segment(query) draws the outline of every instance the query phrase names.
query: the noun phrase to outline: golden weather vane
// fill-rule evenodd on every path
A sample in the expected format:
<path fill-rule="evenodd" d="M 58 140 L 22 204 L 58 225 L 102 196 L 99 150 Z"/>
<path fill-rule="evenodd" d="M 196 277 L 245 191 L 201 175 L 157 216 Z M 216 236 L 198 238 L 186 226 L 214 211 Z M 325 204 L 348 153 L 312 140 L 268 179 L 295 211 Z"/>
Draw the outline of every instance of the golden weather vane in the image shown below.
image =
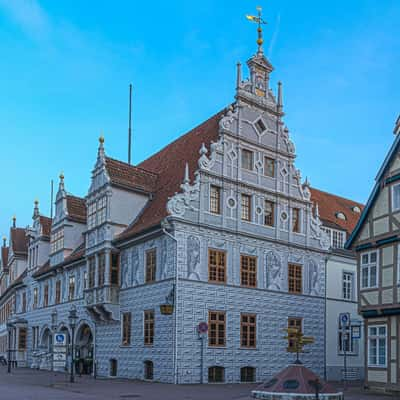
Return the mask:
<path fill-rule="evenodd" d="M 262 17 L 262 9 L 259 5 L 257 8 L 258 14 L 257 16 L 251 15 L 246 15 L 247 20 L 258 24 L 257 33 L 258 31 L 257 45 L 258 43 L 258 52 L 261 53 L 263 52 L 262 48 L 263 40 L 262 29 L 262 25 L 266 25 L 268 23 Z"/>
<path fill-rule="evenodd" d="M 296 359 L 295 363 L 301 363 L 299 358 L 299 354 L 304 352 L 303 346 L 313 344 L 315 340 L 314 337 L 308 336 L 304 336 L 304 335 L 299 328 L 290 327 L 283 330 L 288 334 L 283 338 L 288 340 L 287 352 L 296 353 Z"/>

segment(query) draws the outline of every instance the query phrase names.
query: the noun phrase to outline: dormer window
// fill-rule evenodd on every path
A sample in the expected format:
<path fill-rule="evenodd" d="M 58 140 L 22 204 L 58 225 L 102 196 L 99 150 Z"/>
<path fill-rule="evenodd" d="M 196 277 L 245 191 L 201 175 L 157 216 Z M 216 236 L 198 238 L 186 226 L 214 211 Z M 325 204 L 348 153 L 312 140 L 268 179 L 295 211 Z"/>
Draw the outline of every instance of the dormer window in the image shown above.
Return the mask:
<path fill-rule="evenodd" d="M 337 218 L 342 220 L 346 221 L 347 219 L 344 213 L 342 212 L 337 212 L 336 215 Z"/>
<path fill-rule="evenodd" d="M 361 211 L 360 207 L 356 206 L 353 206 L 352 209 L 353 212 L 357 213 L 361 213 Z"/>
<path fill-rule="evenodd" d="M 54 253 L 64 248 L 64 230 L 62 229 L 60 229 L 52 233 L 51 238 L 51 253 Z"/>

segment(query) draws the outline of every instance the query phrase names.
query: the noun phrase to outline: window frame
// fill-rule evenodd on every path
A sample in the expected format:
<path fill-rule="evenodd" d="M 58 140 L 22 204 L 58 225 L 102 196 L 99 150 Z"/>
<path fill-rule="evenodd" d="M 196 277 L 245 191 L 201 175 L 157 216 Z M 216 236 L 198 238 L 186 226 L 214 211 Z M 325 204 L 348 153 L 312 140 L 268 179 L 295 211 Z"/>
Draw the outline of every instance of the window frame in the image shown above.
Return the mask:
<path fill-rule="evenodd" d="M 69 301 L 73 301 L 75 298 L 75 276 L 74 274 L 70 274 L 68 278 L 68 299 Z"/>
<path fill-rule="evenodd" d="M 257 314 L 251 313 L 240 313 L 240 348 L 247 349 L 257 349 Z M 254 337 L 253 339 L 251 338 L 252 332 L 252 328 Z M 246 317 L 247 321 L 243 321 Z M 251 322 L 252 319 L 255 322 Z"/>
<path fill-rule="evenodd" d="M 276 205 L 275 202 L 271 201 L 272 200 L 265 199 L 264 202 L 264 226 L 273 227 L 275 227 L 275 209 Z M 271 224 L 267 223 L 267 214 L 266 210 L 267 208 L 267 204 L 271 205 L 271 211 L 270 215 L 272 215 L 268 218 L 273 222 Z"/>
<path fill-rule="evenodd" d="M 356 348 L 357 350 L 357 344 L 355 339 L 353 339 L 352 335 L 352 331 L 351 327 L 346 327 L 347 340 L 344 341 L 349 344 L 346 347 L 350 350 L 346 350 L 346 354 L 352 355 L 356 355 L 357 353 Z M 339 326 L 338 331 L 338 352 L 339 356 L 344 354 L 342 336 L 343 332 L 342 330 Z"/>
<path fill-rule="evenodd" d="M 257 288 L 257 279 L 258 265 L 257 261 L 258 261 L 256 256 L 252 256 L 245 254 L 240 254 L 240 285 L 244 287 L 253 288 Z M 255 265 L 251 265 L 253 261 Z"/>
<path fill-rule="evenodd" d="M 61 304 L 61 291 L 62 293 L 61 284 L 62 284 L 60 279 L 57 279 L 55 285 L 55 304 Z"/>
<path fill-rule="evenodd" d="M 208 346 L 215 348 L 226 348 L 226 320 L 227 320 L 225 311 L 215 310 L 208 310 L 208 324 L 209 328 L 208 341 Z M 220 335 L 221 327 L 223 331 L 223 336 Z M 220 320 L 219 316 L 223 316 L 223 321 Z M 215 315 L 216 319 L 212 319 L 213 315 Z M 220 341 L 221 337 L 223 338 L 223 342 Z M 212 332 L 215 332 L 215 335 L 213 336 Z"/>
<path fill-rule="evenodd" d="M 122 312 L 121 315 L 121 346 L 122 346 L 126 347 L 131 345 L 132 324 L 132 313 L 130 312 Z"/>
<path fill-rule="evenodd" d="M 353 301 L 354 299 L 354 273 L 349 271 L 342 271 L 342 297 L 344 300 Z M 346 297 L 346 291 L 348 291 L 350 297 Z M 348 276 L 349 276 L 350 280 L 344 278 Z M 348 284 L 350 288 L 346 288 L 346 284 Z"/>
<path fill-rule="evenodd" d="M 396 183 L 398 184 L 393 184 L 391 187 L 391 198 L 392 212 L 399 211 L 400 209 L 400 200 L 399 198 L 399 203 L 396 208 L 395 205 L 395 189 L 398 188 L 400 193 L 400 183 Z M 399 192 L 399 196 L 400 198 L 400 194 Z"/>
<path fill-rule="evenodd" d="M 49 303 L 49 284 L 46 283 L 44 286 L 43 293 L 43 307 L 48 307 Z"/>
<path fill-rule="evenodd" d="M 154 344 L 155 328 L 155 313 L 154 309 L 148 309 L 150 310 L 145 310 L 143 313 L 143 331 L 144 345 L 147 346 L 153 346 Z"/>
<path fill-rule="evenodd" d="M 378 288 L 379 284 L 379 254 L 378 250 L 370 250 L 372 251 L 367 251 L 360 254 L 360 290 L 367 289 L 371 289 Z M 371 270 L 375 265 L 375 284 L 371 286 Z M 367 285 L 364 285 L 364 270 L 367 270 Z M 375 262 L 371 262 L 371 255 L 375 253 L 376 257 Z M 363 259 L 364 255 L 368 257 L 368 262 L 363 264 Z"/>
<path fill-rule="evenodd" d="M 210 213 L 217 215 L 221 215 L 221 187 L 211 184 L 210 187 L 209 201 L 209 205 Z M 214 195 L 216 192 L 217 196 Z"/>
<path fill-rule="evenodd" d="M 208 383 L 225 383 L 225 368 L 222 366 L 214 365 L 208 367 Z M 218 377 L 220 372 L 221 374 L 221 380 L 217 379 L 216 378 L 218 374 Z M 212 379 L 210 379 L 210 376 L 212 376 Z"/>
<path fill-rule="evenodd" d="M 227 252 L 224 250 L 220 250 L 209 248 L 208 251 L 208 281 L 214 283 L 225 284 L 227 280 Z M 212 257 L 214 252 L 215 253 L 214 258 L 215 256 L 215 263 L 211 263 Z M 223 263 L 221 263 L 221 259 L 223 259 Z M 220 279 L 222 275 L 223 275 L 223 279 Z M 215 274 L 215 279 L 213 278 Z"/>
<path fill-rule="evenodd" d="M 251 150 L 244 148 L 242 148 L 241 151 L 241 168 L 246 170 L 247 171 L 253 171 L 254 169 L 254 152 Z M 248 167 L 244 165 L 244 163 L 250 161 L 250 168 L 246 168 Z M 245 160 L 245 155 L 249 156 L 250 158 L 250 160 Z"/>
<path fill-rule="evenodd" d="M 241 196 L 241 213 L 240 211 L 242 221 L 251 222 L 252 220 L 252 196 L 248 194 L 244 193 L 242 193 Z M 248 205 L 244 206 L 244 199 L 248 199 L 246 201 L 248 200 Z M 245 211 L 247 216 L 247 218 L 244 214 Z"/>
<path fill-rule="evenodd" d="M 293 294 L 303 294 L 303 265 L 294 263 L 288 263 L 288 293 Z M 291 279 L 294 280 L 293 287 L 292 291 L 291 289 Z M 296 276 L 298 272 L 298 268 L 300 271 L 300 277 Z M 300 282 L 300 289 L 298 289 L 298 285 L 296 283 Z M 291 269 L 294 269 L 293 273 L 291 275 Z"/>
<path fill-rule="evenodd" d="M 264 156 L 264 176 L 272 178 L 275 178 L 276 174 L 276 159 L 272 158 L 268 156 Z M 266 173 L 267 171 L 268 160 L 270 163 L 272 160 L 271 166 L 272 164 L 272 175 Z"/>
<path fill-rule="evenodd" d="M 145 283 L 152 283 L 156 281 L 157 263 L 157 250 L 156 248 L 152 248 L 145 251 Z"/>
<path fill-rule="evenodd" d="M 367 363 L 368 367 L 379 368 L 387 368 L 388 362 L 388 329 L 387 324 L 378 324 L 376 325 L 369 325 L 367 333 L 367 352 L 368 350 L 367 359 Z M 379 342 L 381 339 L 385 339 L 385 351 L 384 355 L 385 359 L 385 364 L 379 364 L 380 354 L 380 349 Z M 370 362 L 371 358 L 371 339 L 376 341 L 375 356 L 377 361 L 375 364 Z M 384 327 L 385 331 L 385 336 L 379 334 L 379 329 Z M 370 332 L 370 330 L 375 328 L 377 333 L 378 334 L 372 335 Z"/>

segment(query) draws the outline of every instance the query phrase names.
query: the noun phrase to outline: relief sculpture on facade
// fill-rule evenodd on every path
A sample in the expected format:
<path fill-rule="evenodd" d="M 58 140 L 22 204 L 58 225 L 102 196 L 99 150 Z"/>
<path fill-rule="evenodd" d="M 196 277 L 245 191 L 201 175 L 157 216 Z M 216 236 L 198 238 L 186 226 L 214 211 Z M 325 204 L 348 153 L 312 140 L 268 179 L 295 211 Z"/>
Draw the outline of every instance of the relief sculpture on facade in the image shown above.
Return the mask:
<path fill-rule="evenodd" d="M 267 275 L 267 288 L 270 290 L 281 290 L 282 274 L 282 266 L 281 261 L 278 255 L 273 252 L 269 252 L 266 257 Z"/>
<path fill-rule="evenodd" d="M 321 293 L 320 275 L 318 266 L 316 262 L 312 260 L 311 259 L 308 263 L 308 280 L 309 294 L 312 295 L 319 296 Z"/>
<path fill-rule="evenodd" d="M 200 280 L 199 270 L 200 270 L 200 239 L 192 235 L 187 238 L 187 275 L 189 279 Z"/>
<path fill-rule="evenodd" d="M 132 251 L 131 257 L 132 263 L 132 284 L 134 285 L 138 285 L 139 283 L 138 272 L 139 274 L 139 256 L 138 251 L 135 247 Z"/>

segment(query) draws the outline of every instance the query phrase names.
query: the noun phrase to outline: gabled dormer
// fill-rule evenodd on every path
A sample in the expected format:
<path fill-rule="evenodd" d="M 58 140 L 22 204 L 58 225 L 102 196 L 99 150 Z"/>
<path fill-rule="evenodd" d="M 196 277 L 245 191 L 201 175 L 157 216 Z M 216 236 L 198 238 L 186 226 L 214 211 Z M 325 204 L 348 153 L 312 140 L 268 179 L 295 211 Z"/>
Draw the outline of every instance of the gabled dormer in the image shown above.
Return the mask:
<path fill-rule="evenodd" d="M 104 137 L 99 138 L 99 145 L 96 163 L 92 172 L 91 184 L 86 198 L 87 208 L 87 248 L 92 248 L 100 245 L 105 242 L 109 242 L 137 218 L 149 201 L 151 201 L 157 179 L 157 175 L 145 170 L 106 156 L 104 146 Z"/>
<path fill-rule="evenodd" d="M 28 249 L 28 272 L 34 272 L 48 261 L 50 250 L 50 244 L 51 226 L 52 222 L 51 218 L 41 215 L 39 209 L 39 201 L 35 199 L 32 220 L 32 226 L 27 227 L 27 234 L 29 242 Z"/>
<path fill-rule="evenodd" d="M 60 264 L 67 257 L 84 241 L 82 235 L 86 228 L 86 208 L 85 199 L 70 194 L 65 190 L 64 175 L 60 174 L 59 188 L 56 195 L 55 210 L 55 215 L 51 227 L 50 250 L 50 266 Z"/>
<path fill-rule="evenodd" d="M 14 215 L 12 226 L 10 229 L 10 242 L 8 256 L 9 284 L 12 284 L 25 270 L 27 266 L 28 252 L 28 238 L 26 234 L 26 229 L 17 227 L 16 224 L 16 218 Z"/>

